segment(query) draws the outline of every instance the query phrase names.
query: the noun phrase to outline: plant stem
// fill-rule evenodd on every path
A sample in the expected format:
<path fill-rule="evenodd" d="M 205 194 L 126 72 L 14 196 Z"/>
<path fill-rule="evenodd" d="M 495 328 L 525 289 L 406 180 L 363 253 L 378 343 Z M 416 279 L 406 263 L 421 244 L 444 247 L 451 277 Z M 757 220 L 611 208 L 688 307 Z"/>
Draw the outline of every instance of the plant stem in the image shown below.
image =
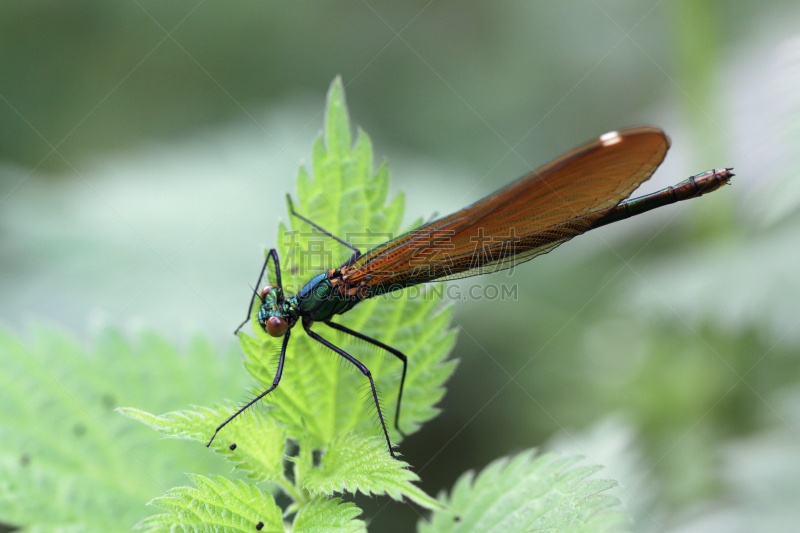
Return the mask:
<path fill-rule="evenodd" d="M 302 506 L 309 502 L 304 490 L 284 477 L 283 477 L 277 481 L 278 484 L 285 493 L 292 498 L 297 506 Z"/>

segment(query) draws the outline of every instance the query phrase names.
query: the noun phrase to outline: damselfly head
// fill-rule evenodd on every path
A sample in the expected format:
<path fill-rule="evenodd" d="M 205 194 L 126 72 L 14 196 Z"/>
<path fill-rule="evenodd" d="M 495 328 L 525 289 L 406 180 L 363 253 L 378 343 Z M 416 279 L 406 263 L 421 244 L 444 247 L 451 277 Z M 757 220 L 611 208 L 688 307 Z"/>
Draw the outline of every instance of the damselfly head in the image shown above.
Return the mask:
<path fill-rule="evenodd" d="M 259 294 L 262 302 L 258 314 L 258 321 L 262 328 L 270 335 L 274 337 L 281 337 L 286 333 L 288 326 L 285 302 L 282 291 L 279 287 L 268 285 L 261 290 Z"/>
<path fill-rule="evenodd" d="M 263 330 L 273 337 L 282 337 L 286 332 L 289 326 L 287 321 L 288 317 L 283 305 L 269 300 L 262 305 L 258 313 L 258 321 Z"/>

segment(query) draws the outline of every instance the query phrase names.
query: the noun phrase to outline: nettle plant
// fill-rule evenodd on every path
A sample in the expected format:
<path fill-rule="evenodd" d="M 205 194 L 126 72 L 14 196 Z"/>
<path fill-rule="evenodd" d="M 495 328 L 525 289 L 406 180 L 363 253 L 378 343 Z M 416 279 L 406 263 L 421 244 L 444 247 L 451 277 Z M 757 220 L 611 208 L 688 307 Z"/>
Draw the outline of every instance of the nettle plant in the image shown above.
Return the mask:
<path fill-rule="evenodd" d="M 365 378 L 354 367 L 304 334 L 290 342 L 281 383 L 266 399 L 272 408 L 250 412 L 225 427 L 211 446 L 246 474 L 251 483 L 219 477 L 190 476 L 197 488 L 180 487 L 151 502 L 169 512 L 145 519 L 138 527 L 148 531 L 362 531 L 366 529 L 358 508 L 338 495 L 361 493 L 407 500 L 434 512 L 430 520 L 419 523 L 421 532 L 466 531 L 602 530 L 619 524 L 620 514 L 606 512 L 616 500 L 599 494 L 615 484 L 607 480 L 584 481 L 600 467 L 573 467 L 580 458 L 527 453 L 495 462 L 476 478 L 468 473 L 458 482 L 451 497 L 432 498 L 413 483 L 419 479 L 407 463 L 391 458 L 377 424 L 370 396 L 364 397 Z M 369 137 L 360 129 L 354 145 L 341 81 L 335 80 L 328 94 L 325 135 L 318 138 L 313 151 L 313 178 L 301 167 L 297 180 L 298 211 L 335 235 L 363 234 L 365 228 L 378 235 L 398 235 L 404 209 L 402 193 L 387 203 L 389 179 L 385 162 L 373 174 L 373 151 Z M 400 424 L 404 434 L 412 434 L 438 413 L 434 406 L 444 394 L 443 386 L 456 367 L 455 360 L 446 360 L 455 342 L 456 332 L 449 327 L 452 307 L 434 298 L 408 298 L 398 297 L 366 300 L 340 318 L 341 323 L 393 346 L 409 356 L 409 365 Z M 155 415 L 129 408 L 120 411 L 159 430 L 165 436 L 207 442 L 217 425 L 238 409 L 235 403 Z M 299 254 L 324 236 L 312 233 L 309 225 L 293 217 L 291 229 L 280 223 L 278 241 L 284 285 L 301 288 L 311 276 Z M 282 341 L 267 335 L 253 318 L 254 337 L 239 332 L 246 368 L 262 387 L 269 387 L 275 375 L 274 362 Z M 367 360 L 378 387 L 394 401 L 399 386 L 400 362 L 390 357 L 369 357 L 375 350 L 351 337 L 328 330 L 334 343 L 361 360 Z M 292 502 L 280 509 L 272 493 L 280 489 Z M 400 443 L 403 437 L 392 427 L 391 441 Z"/>
<path fill-rule="evenodd" d="M 495 461 L 477 475 L 469 471 L 459 479 L 449 495 L 430 496 L 415 484 L 420 479 L 407 462 L 390 457 L 363 374 L 295 327 L 280 386 L 256 406 L 223 428 L 210 448 L 242 473 L 234 478 L 188 474 L 195 487 L 175 487 L 149 503 L 165 511 L 142 520 L 135 527 L 143 531 L 344 533 L 367 531 L 360 510 L 351 500 L 356 493 L 400 499 L 427 510 L 417 529 L 425 533 L 463 532 L 608 531 L 625 522 L 617 499 L 603 492 L 616 485 L 615 481 L 591 478 L 599 466 L 578 466 L 582 458 L 528 452 Z M 94 414 L 88 409 L 85 423 L 89 430 L 81 444 L 56 456 L 39 445 L 32 460 L 21 462 L 18 457 L 45 433 L 28 424 L 12 435 L 13 451 L 0 454 L 0 522 L 20 526 L 27 531 L 121 531 L 134 524 L 123 523 L 140 512 L 128 508 L 141 492 L 122 462 L 145 461 L 160 472 L 171 466 L 169 458 L 138 459 L 119 450 L 128 438 L 123 430 L 109 430 L 104 415 Z M 297 177 L 297 211 L 339 237 L 369 229 L 374 233 L 398 236 L 405 207 L 402 193 L 388 202 L 388 169 L 384 163 L 373 173 L 373 150 L 368 136 L 360 130 L 353 144 L 341 80 L 335 79 L 328 94 L 325 129 L 313 148 L 313 177 L 302 167 Z M 435 406 L 445 393 L 444 384 L 457 365 L 448 358 L 457 336 L 450 324 L 452 307 L 434 298 L 409 298 L 402 294 L 364 301 L 337 320 L 343 324 L 401 350 L 409 359 L 400 425 L 405 434 L 412 434 L 439 413 Z M 229 400 L 213 407 L 198 407 L 156 415 L 130 407 L 117 409 L 123 414 L 157 429 L 164 437 L 193 440 L 201 452 L 217 426 L 240 407 Z M 393 417 L 402 363 L 353 338 L 328 329 L 330 340 L 368 365 L 385 400 L 384 412 Z M 33 387 L 21 377 L 39 353 L 0 334 L 0 350 L 10 355 L 8 368 L 22 370 L 0 374 L 0 404 L 8 414 L 25 405 L 25 392 Z M 309 225 L 292 217 L 290 227 L 279 224 L 278 239 L 284 287 L 299 288 L 312 276 L 293 255 L 324 236 L 311 234 Z M 238 333 L 246 370 L 263 387 L 271 386 L 281 340 L 269 336 L 253 321 L 255 336 Z M 205 342 L 200 350 L 209 364 L 176 363 L 174 373 L 210 374 L 195 377 L 205 383 L 219 378 L 210 362 L 216 356 Z M 69 399 L 101 397 L 107 380 L 95 380 L 75 385 Z M 159 364 L 177 355 L 160 340 L 150 347 L 158 353 Z M 39 495 L 44 490 L 59 494 L 53 512 Z M 118 337 L 107 349 L 130 351 Z M 66 424 L 67 417 L 53 415 L 53 429 Z M 391 442 L 402 443 L 402 435 L 390 426 Z M 115 483 L 103 482 L 104 471 L 117 474 Z M 134 367 L 124 367 L 117 374 L 131 376 Z"/>

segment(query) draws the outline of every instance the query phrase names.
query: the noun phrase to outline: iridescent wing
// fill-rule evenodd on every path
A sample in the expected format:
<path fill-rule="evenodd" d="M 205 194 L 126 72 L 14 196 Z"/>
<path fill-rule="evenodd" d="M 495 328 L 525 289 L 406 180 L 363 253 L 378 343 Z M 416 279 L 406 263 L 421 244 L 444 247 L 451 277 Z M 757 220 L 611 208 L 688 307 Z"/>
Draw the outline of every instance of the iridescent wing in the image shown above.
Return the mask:
<path fill-rule="evenodd" d="M 667 136 L 657 128 L 641 127 L 606 134 L 524 176 L 518 180 L 481 200 L 447 217 L 433 221 L 371 250 L 343 270 L 343 281 L 352 287 L 365 284 L 375 289 L 372 294 L 426 282 L 459 278 L 503 270 L 547 252 L 590 229 L 593 223 L 626 198 L 654 173 L 663 160 L 670 144 Z"/>

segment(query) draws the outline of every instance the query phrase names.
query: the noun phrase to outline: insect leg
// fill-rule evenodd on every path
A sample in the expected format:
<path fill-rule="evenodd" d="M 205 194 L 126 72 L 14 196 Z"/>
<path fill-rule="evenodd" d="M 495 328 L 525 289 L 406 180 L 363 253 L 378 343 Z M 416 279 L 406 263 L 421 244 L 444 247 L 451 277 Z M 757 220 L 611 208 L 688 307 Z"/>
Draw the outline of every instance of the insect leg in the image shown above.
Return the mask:
<path fill-rule="evenodd" d="M 220 426 L 218 426 L 207 445 L 209 447 L 220 430 L 230 422 L 254 404 L 260 400 L 276 388 L 280 381 L 282 374 L 286 351 L 291 330 L 287 330 L 283 342 L 280 355 L 277 372 L 273 380 L 273 385 L 256 397 L 223 422 Z"/>
<path fill-rule="evenodd" d="M 399 351 L 377 340 L 339 324 L 328 321 L 324 323 L 332 328 L 343 332 L 365 341 L 385 350 L 401 360 L 403 364 L 403 369 L 400 383 L 395 420 L 395 427 L 402 436 L 406 438 L 406 434 L 400 429 L 399 424 L 400 409 L 407 369 L 407 357 Z"/>
<path fill-rule="evenodd" d="M 291 196 L 287 194 L 288 203 L 291 215 L 296 217 L 312 226 L 322 233 L 332 238 L 351 249 L 355 252 L 354 257 L 349 260 L 348 263 L 352 262 L 356 258 L 361 255 L 360 250 L 346 241 L 339 238 L 308 219 L 298 214 L 295 210 Z"/>
<path fill-rule="evenodd" d="M 331 349 L 355 365 L 369 380 L 374 401 L 391 456 L 396 459 L 385 423 L 383 415 L 380 407 L 374 382 L 369 369 L 356 359 L 343 350 L 337 347 L 310 329 L 310 325 L 304 320 L 303 326 L 308 335 L 325 346 Z"/>
<path fill-rule="evenodd" d="M 278 287 L 282 289 L 282 286 L 280 274 L 280 265 L 277 250 L 273 248 L 269 252 L 265 260 L 258 279 L 256 283 L 256 288 L 248 306 L 247 318 L 238 326 L 234 332 L 235 336 L 241 328 L 250 320 L 254 301 L 260 284 L 267 267 L 270 258 L 272 258 L 274 262 L 276 275 L 276 282 Z"/>

